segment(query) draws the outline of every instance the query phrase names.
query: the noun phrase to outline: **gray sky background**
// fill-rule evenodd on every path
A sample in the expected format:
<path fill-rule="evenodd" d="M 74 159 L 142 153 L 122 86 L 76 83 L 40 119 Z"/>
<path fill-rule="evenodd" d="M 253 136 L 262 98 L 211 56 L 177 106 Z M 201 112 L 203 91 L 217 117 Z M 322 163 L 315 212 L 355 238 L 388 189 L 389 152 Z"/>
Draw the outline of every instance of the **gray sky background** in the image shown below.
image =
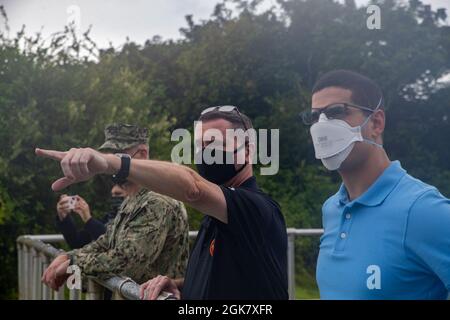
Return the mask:
<path fill-rule="evenodd" d="M 0 4 L 4 5 L 9 18 L 9 24 L 12 32 L 17 32 L 24 23 L 28 33 L 35 33 L 42 29 L 43 35 L 47 36 L 56 31 L 61 31 L 71 15 L 68 9 L 73 5 L 80 7 L 80 24 L 82 32 L 92 25 L 91 36 L 101 48 L 107 46 L 111 41 L 115 47 L 124 43 L 127 36 L 133 41 L 141 44 L 155 35 L 160 35 L 164 39 L 173 38 L 180 38 L 179 28 L 186 26 L 185 15 L 193 14 L 195 21 L 209 18 L 217 1 L 212 0 L 85 0 L 0 0 Z M 450 0 L 425 0 L 422 2 L 430 4 L 435 8 L 444 6 L 450 16 Z M 264 6 L 270 7 L 274 0 L 265 0 Z M 367 4 L 367 0 L 356 0 L 358 5 Z"/>

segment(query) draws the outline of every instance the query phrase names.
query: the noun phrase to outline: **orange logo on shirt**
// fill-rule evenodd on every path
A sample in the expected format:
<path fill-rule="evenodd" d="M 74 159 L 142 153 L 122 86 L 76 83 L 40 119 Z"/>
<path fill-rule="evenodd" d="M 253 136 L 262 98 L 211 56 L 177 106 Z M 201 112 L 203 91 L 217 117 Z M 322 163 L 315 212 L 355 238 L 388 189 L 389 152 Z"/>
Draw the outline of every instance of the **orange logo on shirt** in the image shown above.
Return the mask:
<path fill-rule="evenodd" d="M 211 242 L 209 252 L 210 250 L 210 255 L 213 256 L 214 254 L 215 243 L 215 239 L 214 238 Z"/>

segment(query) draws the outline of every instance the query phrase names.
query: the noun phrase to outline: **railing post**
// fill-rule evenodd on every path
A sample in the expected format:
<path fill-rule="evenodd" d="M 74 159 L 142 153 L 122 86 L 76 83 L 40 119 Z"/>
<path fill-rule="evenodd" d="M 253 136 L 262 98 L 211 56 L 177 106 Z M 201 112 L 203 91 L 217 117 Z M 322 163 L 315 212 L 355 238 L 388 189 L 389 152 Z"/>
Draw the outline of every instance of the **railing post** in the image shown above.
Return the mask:
<path fill-rule="evenodd" d="M 291 300 L 295 300 L 296 291 L 295 272 L 295 234 L 293 233 L 289 233 L 288 231 L 288 246 L 287 250 L 288 268 L 288 285 L 289 299 Z"/>
<path fill-rule="evenodd" d="M 112 294 L 112 300 L 125 300 L 125 299 L 119 290 L 114 290 Z"/>
<path fill-rule="evenodd" d="M 63 285 L 58 289 L 60 290 L 54 291 L 53 290 L 54 297 L 53 295 L 54 300 L 65 300 L 65 286 Z"/>
<path fill-rule="evenodd" d="M 87 287 L 86 300 L 102 300 L 103 298 L 103 287 L 101 286 L 93 280 L 92 279 L 88 279 L 87 283 Z"/>
<path fill-rule="evenodd" d="M 35 280 L 36 284 L 35 291 L 36 291 L 35 295 L 37 300 L 42 300 L 42 287 L 43 285 L 41 281 L 42 273 L 42 263 L 41 254 L 40 252 L 36 252 L 36 275 Z"/>
<path fill-rule="evenodd" d="M 69 289 L 69 300 L 81 300 L 81 290 L 75 289 Z"/>
<path fill-rule="evenodd" d="M 47 285 L 43 284 L 42 285 L 42 299 L 45 300 L 51 300 L 52 291 L 51 290 Z M 46 270 L 49 264 L 49 259 L 46 255 L 42 254 L 41 255 L 41 259 L 42 273 Z"/>
<path fill-rule="evenodd" d="M 29 299 L 30 298 L 29 293 L 29 289 L 30 285 L 29 281 L 30 263 L 30 249 L 27 245 L 23 245 L 23 280 L 22 278 L 23 284 L 23 291 L 21 294 L 21 298 L 25 300 Z"/>
<path fill-rule="evenodd" d="M 19 296 L 19 300 L 22 300 L 23 288 L 23 262 L 22 249 L 22 245 L 18 243 L 17 244 L 17 248 L 18 268 L 18 286 Z"/>
<path fill-rule="evenodd" d="M 38 299 L 37 298 L 36 293 L 36 283 L 37 271 L 36 256 L 37 256 L 35 248 L 31 248 L 30 253 L 30 260 L 31 270 L 29 278 L 30 284 L 29 299 L 34 300 Z"/>
<path fill-rule="evenodd" d="M 32 252 L 32 284 L 32 299 L 35 300 L 40 300 L 41 298 L 42 291 L 41 284 L 42 284 L 40 280 L 42 271 L 41 270 L 42 266 L 40 257 L 40 253 L 33 249 Z"/>

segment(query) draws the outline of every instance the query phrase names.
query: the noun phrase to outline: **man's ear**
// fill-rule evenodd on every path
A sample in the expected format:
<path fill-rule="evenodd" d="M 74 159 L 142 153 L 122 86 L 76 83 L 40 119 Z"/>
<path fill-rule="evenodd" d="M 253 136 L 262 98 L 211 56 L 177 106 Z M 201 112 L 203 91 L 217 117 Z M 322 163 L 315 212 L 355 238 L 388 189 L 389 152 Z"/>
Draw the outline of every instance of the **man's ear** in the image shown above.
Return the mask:
<path fill-rule="evenodd" d="M 372 129 L 372 135 L 373 135 L 372 139 L 375 140 L 380 137 L 382 137 L 385 127 L 385 113 L 383 109 L 380 109 L 373 113 L 371 117 Z"/>
<path fill-rule="evenodd" d="M 141 147 L 143 148 L 139 149 L 138 154 L 140 159 L 148 159 L 149 157 L 149 151 L 148 147 Z"/>
<path fill-rule="evenodd" d="M 255 144 L 252 142 L 248 142 L 247 140 L 246 145 L 246 158 L 250 164 L 251 163 L 252 163 L 253 158 L 256 148 Z"/>
<path fill-rule="evenodd" d="M 142 149 L 141 151 L 140 149 L 141 157 L 144 159 L 148 159 L 149 155 L 148 149 Z"/>

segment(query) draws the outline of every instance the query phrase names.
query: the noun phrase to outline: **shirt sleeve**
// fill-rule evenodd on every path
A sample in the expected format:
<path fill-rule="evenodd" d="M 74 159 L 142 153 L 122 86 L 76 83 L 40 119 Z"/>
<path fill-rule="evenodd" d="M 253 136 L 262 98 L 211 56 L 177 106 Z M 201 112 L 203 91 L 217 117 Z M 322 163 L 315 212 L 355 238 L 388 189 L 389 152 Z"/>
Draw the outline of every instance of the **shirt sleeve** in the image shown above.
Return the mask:
<path fill-rule="evenodd" d="M 405 247 L 407 252 L 424 264 L 441 280 L 448 290 L 450 290 L 450 200 L 441 195 L 435 188 L 424 193 L 418 198 L 410 209 L 407 227 L 405 235 Z"/>
<path fill-rule="evenodd" d="M 238 241 L 240 245 L 249 247 L 248 249 L 253 250 L 263 245 L 267 238 L 266 231 L 270 222 L 272 221 L 273 209 L 273 204 L 258 193 L 239 188 L 229 188 L 220 186 L 224 194 L 227 206 L 228 224 L 219 223 L 219 227 L 232 233 Z"/>
<path fill-rule="evenodd" d="M 85 223 L 84 230 L 89 234 L 93 241 L 97 239 L 103 234 L 106 232 L 106 228 L 105 224 L 98 220 L 94 218 L 91 218 Z"/>
<path fill-rule="evenodd" d="M 117 240 L 114 248 L 105 248 L 102 250 L 91 250 L 92 246 L 90 245 L 75 251 L 72 254 L 74 264 L 78 265 L 84 274 L 105 278 L 117 275 L 125 275 L 137 280 L 142 272 L 149 265 L 158 257 L 164 245 L 168 229 L 166 225 L 168 221 L 168 216 L 165 209 L 160 211 L 161 207 L 155 208 L 147 205 L 145 213 L 140 214 L 128 223 L 124 236 Z M 107 230 L 107 233 L 91 244 L 97 249 L 96 242 L 103 242 L 109 235 Z M 108 230 L 112 229 L 108 224 Z"/>
<path fill-rule="evenodd" d="M 74 222 L 71 216 L 67 215 L 63 220 L 60 220 L 59 217 L 56 217 L 56 225 L 59 230 L 63 235 L 65 240 L 70 247 L 74 249 L 80 248 L 89 243 L 93 240 L 88 232 L 84 230 L 78 231 Z"/>
<path fill-rule="evenodd" d="M 89 243 L 81 248 L 78 248 L 74 250 L 67 252 L 68 255 L 74 260 L 77 255 L 81 252 L 95 254 L 103 252 L 109 248 L 109 244 L 112 233 L 112 223 L 107 226 L 106 232 L 102 235 L 96 240 Z"/>

